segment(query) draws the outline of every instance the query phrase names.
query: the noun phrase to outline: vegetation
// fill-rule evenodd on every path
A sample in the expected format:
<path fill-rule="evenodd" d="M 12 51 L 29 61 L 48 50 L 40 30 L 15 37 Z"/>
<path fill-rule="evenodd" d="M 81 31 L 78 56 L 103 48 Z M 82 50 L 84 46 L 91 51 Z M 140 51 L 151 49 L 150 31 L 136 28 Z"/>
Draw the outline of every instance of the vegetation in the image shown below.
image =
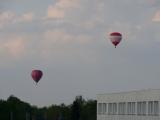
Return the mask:
<path fill-rule="evenodd" d="M 0 120 L 96 120 L 96 100 L 86 100 L 84 99 L 80 96 L 76 97 L 72 104 L 68 105 L 63 104 L 59 105 L 52 105 L 48 107 L 39 108 L 36 106 L 32 106 L 28 103 L 22 101 L 16 97 L 12 95 L 5 101 L 6 100 L 0 100 Z"/>

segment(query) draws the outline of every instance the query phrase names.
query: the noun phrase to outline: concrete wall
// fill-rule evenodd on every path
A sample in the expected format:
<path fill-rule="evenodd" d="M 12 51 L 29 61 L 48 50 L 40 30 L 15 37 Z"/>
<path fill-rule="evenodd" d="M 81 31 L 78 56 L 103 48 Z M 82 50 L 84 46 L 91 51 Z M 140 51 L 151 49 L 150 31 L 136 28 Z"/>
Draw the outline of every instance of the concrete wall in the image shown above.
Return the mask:
<path fill-rule="evenodd" d="M 158 101 L 159 103 L 159 113 L 160 111 L 160 89 L 149 89 L 147 90 L 134 91 L 126 92 L 114 93 L 102 94 L 98 94 L 97 97 L 97 106 L 99 102 L 100 103 L 112 103 L 127 102 L 125 103 L 129 102 L 133 102 L 146 101 L 146 102 L 151 101 Z M 114 115 L 102 114 L 98 114 L 98 105 L 97 108 L 97 120 L 160 120 L 160 112 L 159 115 L 147 115 L 149 114 L 143 115 Z"/>
<path fill-rule="evenodd" d="M 107 103 L 114 102 L 123 102 L 128 101 L 126 102 L 139 101 L 160 101 L 160 89 L 152 90 L 153 89 L 149 89 L 147 90 L 134 91 L 126 92 L 114 93 L 102 94 L 98 94 L 97 97 L 97 101 L 100 102 L 104 102 L 106 101 Z"/>
<path fill-rule="evenodd" d="M 97 116 L 97 120 L 160 120 L 160 116 L 143 116 L 129 115 L 100 115 L 102 116 Z"/>

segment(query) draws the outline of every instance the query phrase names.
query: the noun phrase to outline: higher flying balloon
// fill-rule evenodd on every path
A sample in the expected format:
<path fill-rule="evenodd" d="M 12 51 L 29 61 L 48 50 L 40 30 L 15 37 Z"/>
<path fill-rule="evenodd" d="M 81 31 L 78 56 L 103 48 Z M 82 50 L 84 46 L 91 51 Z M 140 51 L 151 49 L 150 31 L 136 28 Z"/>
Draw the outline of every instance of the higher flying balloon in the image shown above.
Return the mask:
<path fill-rule="evenodd" d="M 122 38 L 122 34 L 118 32 L 112 32 L 112 34 L 111 32 L 109 36 L 110 40 L 115 47 L 115 49 L 117 45 L 121 42 Z"/>

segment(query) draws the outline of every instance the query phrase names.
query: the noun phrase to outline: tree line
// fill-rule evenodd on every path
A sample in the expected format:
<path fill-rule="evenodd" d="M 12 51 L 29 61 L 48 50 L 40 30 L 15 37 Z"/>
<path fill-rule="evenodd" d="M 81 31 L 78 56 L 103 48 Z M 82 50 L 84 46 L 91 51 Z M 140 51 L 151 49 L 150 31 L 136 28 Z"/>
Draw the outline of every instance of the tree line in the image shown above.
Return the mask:
<path fill-rule="evenodd" d="M 77 96 L 71 105 L 66 105 L 63 103 L 59 105 L 56 105 L 54 104 L 48 107 L 42 107 L 40 108 L 36 106 L 30 105 L 29 103 L 22 101 L 18 98 L 12 95 L 6 100 L 0 100 L 0 120 L 96 120 L 96 109 L 97 111 L 96 104 L 96 100 L 86 100 L 81 96 Z"/>

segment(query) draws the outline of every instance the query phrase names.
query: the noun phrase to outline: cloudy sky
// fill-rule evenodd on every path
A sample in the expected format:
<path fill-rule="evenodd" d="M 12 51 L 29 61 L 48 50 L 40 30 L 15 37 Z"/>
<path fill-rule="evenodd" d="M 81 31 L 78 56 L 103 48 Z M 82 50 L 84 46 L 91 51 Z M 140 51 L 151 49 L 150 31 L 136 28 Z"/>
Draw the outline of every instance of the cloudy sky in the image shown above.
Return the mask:
<path fill-rule="evenodd" d="M 0 99 L 6 99 L 12 94 L 23 100 L 35 105 L 41 106 L 61 103 L 70 104 L 74 99 L 76 95 L 81 95 L 86 99 L 96 99 L 96 94 L 114 92 L 136 90 L 152 88 L 156 89 L 160 88 L 160 36 L 160 0 L 0 0 L 0 85 Z M 114 47 L 108 39 L 108 34 L 113 31 L 117 31 L 123 33 L 123 40 L 116 49 Z M 43 70 L 44 75 L 40 82 L 36 85 L 32 79 L 30 74 L 33 69 L 39 69 Z"/>

